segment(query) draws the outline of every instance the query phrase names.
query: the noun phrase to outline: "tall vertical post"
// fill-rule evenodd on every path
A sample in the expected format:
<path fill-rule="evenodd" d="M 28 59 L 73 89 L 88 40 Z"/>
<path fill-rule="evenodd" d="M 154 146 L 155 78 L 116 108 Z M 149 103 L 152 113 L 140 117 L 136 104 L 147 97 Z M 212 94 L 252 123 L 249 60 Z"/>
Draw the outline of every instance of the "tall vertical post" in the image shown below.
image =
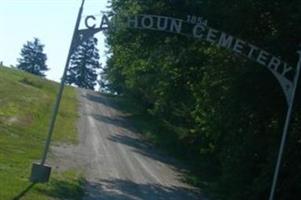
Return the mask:
<path fill-rule="evenodd" d="M 80 23 L 81 18 L 83 10 L 83 8 L 85 0 L 82 0 L 82 3 L 80 8 L 79 11 L 76 23 L 73 34 L 72 40 L 70 46 L 69 51 L 66 62 L 63 74 L 61 81 L 59 91 L 56 100 L 55 105 L 53 109 L 52 117 L 50 123 L 48 133 L 48 137 L 46 142 L 42 159 L 41 164 L 42 166 L 45 163 L 49 149 L 50 144 L 53 131 L 55 125 L 56 119 L 58 112 L 62 96 L 64 88 L 64 85 L 68 68 L 69 65 L 72 52 L 72 48 L 74 43 L 76 39 L 76 37 Z"/>
<path fill-rule="evenodd" d="M 298 84 L 300 74 L 301 62 L 301 50 L 297 51 L 298 55 L 299 53 L 299 59 L 296 68 L 296 72 L 294 80 L 294 84 L 290 100 L 286 118 L 282 136 L 279 150 L 278 155 L 277 161 L 274 173 L 272 184 L 270 192 L 269 200 L 274 200 L 274 197 L 277 183 L 279 174 L 280 167 L 282 160 L 283 154 L 288 132 L 289 125 L 291 120 L 292 111 L 294 103 L 295 96 Z"/>
<path fill-rule="evenodd" d="M 69 51 L 66 62 L 63 74 L 61 81 L 59 91 L 56 100 L 55 105 L 53 109 L 52 117 L 50 123 L 48 131 L 48 137 L 46 142 L 42 159 L 41 164 L 42 166 L 45 163 L 49 149 L 50 144 L 56 120 L 57 115 L 58 113 L 61 100 L 64 88 L 64 85 L 68 68 L 69 65 L 72 52 L 72 48 L 74 43 L 76 39 L 77 32 L 79 27 L 84 5 L 85 0 L 82 0 L 82 3 L 78 14 L 76 23 L 73 34 L 72 39 L 70 46 Z"/>
<path fill-rule="evenodd" d="M 51 171 L 51 167 L 47 166 L 44 165 L 46 160 L 50 145 L 53 132 L 55 126 L 56 118 L 58 113 L 61 100 L 64 88 L 64 85 L 71 56 L 73 46 L 77 38 L 77 33 L 79 28 L 80 22 L 82 16 L 83 8 L 85 1 L 86 0 L 82 0 L 82 3 L 78 13 L 77 19 L 74 30 L 66 62 L 58 93 L 56 99 L 52 114 L 51 120 L 49 126 L 48 132 L 48 136 L 45 144 L 44 151 L 42 157 L 41 163 L 39 164 L 34 163 L 32 166 L 31 175 L 30 180 L 35 183 L 41 183 L 48 182 L 50 175 Z"/>

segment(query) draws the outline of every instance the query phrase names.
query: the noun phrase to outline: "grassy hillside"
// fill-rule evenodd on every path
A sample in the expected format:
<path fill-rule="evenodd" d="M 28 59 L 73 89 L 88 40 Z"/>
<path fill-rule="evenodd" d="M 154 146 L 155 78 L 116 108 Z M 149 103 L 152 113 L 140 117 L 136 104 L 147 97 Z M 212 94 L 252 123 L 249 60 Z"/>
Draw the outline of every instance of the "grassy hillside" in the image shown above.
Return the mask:
<path fill-rule="evenodd" d="M 47 130 L 54 100 L 58 89 L 58 84 L 32 75 L 21 71 L 0 66 L 0 200 L 19 199 L 52 199 L 49 197 L 60 198 L 67 198 L 67 195 L 78 196 L 81 191 L 79 185 L 76 172 L 68 172 L 64 174 L 60 174 L 53 172 L 50 183 L 45 185 L 35 185 L 21 198 L 23 191 L 31 184 L 28 180 L 30 173 L 31 163 L 35 161 L 40 160 L 47 135 Z M 54 142 L 75 143 L 77 139 L 76 134 L 77 105 L 75 89 L 67 87 L 65 91 L 58 118 L 55 131 L 53 136 Z"/>

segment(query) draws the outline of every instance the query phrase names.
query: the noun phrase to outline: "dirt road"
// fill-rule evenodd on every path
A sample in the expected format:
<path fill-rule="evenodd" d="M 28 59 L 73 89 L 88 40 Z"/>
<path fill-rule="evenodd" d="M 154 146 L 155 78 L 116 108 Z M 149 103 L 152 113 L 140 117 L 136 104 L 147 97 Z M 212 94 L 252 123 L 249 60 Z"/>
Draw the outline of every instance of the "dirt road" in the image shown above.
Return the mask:
<path fill-rule="evenodd" d="M 74 160 L 70 165 L 77 165 L 84 170 L 84 173 L 87 180 L 85 200 L 185 200 L 203 199 L 196 190 L 182 182 L 181 168 L 177 167 L 176 161 L 161 154 L 143 140 L 135 132 L 131 126 L 125 119 L 124 114 L 117 110 L 113 104 L 105 96 L 89 91 L 79 90 L 80 106 L 80 118 L 78 127 L 80 134 L 80 143 L 78 149 L 69 153 L 73 154 Z"/>

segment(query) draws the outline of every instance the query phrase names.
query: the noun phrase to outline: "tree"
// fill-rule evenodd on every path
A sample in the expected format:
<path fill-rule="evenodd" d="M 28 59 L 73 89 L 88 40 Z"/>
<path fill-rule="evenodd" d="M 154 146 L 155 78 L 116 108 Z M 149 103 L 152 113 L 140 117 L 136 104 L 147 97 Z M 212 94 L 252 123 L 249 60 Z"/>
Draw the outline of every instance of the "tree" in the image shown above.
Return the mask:
<path fill-rule="evenodd" d="M 20 54 L 21 56 L 22 57 L 18 59 L 19 65 L 18 63 L 17 68 L 28 72 L 39 76 L 45 76 L 44 71 L 47 71 L 48 69 L 46 64 L 47 56 L 45 53 L 43 53 L 44 46 L 37 37 L 32 42 L 31 41 L 27 41 L 27 42 L 23 47 Z"/>
<path fill-rule="evenodd" d="M 71 63 L 67 72 L 66 83 L 69 84 L 74 84 L 81 88 L 92 89 L 93 91 L 95 84 L 96 86 L 97 78 L 97 74 L 96 69 L 100 68 L 99 59 L 99 55 L 98 50 L 96 47 L 97 43 L 97 39 L 96 38 L 92 38 L 87 41 L 84 42 L 78 46 L 71 57 Z"/>
<path fill-rule="evenodd" d="M 162 140 L 156 140 L 161 146 L 165 146 L 169 150 L 175 150 L 176 154 L 191 159 L 200 181 L 199 185 L 208 182 L 207 189 L 211 190 L 216 199 L 233 200 L 245 199 L 249 200 L 266 199 L 269 192 L 282 129 L 283 117 L 287 105 L 278 84 L 268 70 L 250 61 L 207 43 L 167 33 L 144 30 L 126 29 L 120 28 L 109 30 L 107 37 L 107 42 L 109 49 L 109 58 L 104 69 L 105 86 L 111 91 L 135 98 L 135 102 L 139 103 L 144 110 L 163 122 L 158 131 Z M 202 1 L 166 0 L 162 1 L 144 0 L 134 0 L 130 1 L 114 0 L 111 4 L 112 14 L 119 17 L 146 14 L 172 16 L 185 19 L 186 14 L 200 16 L 207 20 L 210 27 L 216 28 L 263 48 L 276 55 L 280 55 L 290 63 L 294 64 L 297 58 L 296 51 L 301 41 L 300 35 L 301 27 L 297 25 L 300 20 L 301 0 L 294 0 L 289 3 L 279 0 L 256 0 L 234 1 L 218 0 Z M 300 159 L 301 145 L 301 108 L 300 104 L 296 104 L 289 137 L 287 143 L 282 167 L 277 188 L 277 199 L 285 199 L 296 200 L 301 198 L 301 164 Z M 296 102 L 301 101 L 299 92 Z M 203 176 L 208 175 L 209 181 Z"/>

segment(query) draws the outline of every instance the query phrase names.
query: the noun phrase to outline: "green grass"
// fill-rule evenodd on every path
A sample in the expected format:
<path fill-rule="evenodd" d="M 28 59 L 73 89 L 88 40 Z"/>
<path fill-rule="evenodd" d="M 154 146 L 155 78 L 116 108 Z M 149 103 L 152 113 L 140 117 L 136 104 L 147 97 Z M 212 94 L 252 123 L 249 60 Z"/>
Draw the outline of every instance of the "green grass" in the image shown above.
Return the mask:
<path fill-rule="evenodd" d="M 47 135 L 47 131 L 50 117 L 55 98 L 58 88 L 58 84 L 36 76 L 17 70 L 0 66 L 0 200 L 10 200 L 17 196 L 30 185 L 28 179 L 32 162 L 40 160 Z M 52 199 L 66 199 L 69 194 L 79 196 L 83 193 L 80 188 L 80 174 L 77 172 L 68 172 L 61 174 L 53 172 L 50 183 L 43 185 L 36 185 L 30 189 L 22 199 L 31 199 L 35 200 Z M 53 142 L 62 143 L 77 143 L 76 127 L 77 113 L 77 107 L 76 94 L 74 89 L 70 87 L 66 87 L 60 109 L 55 130 L 53 136 Z M 56 197 L 60 190 L 62 195 Z"/>

